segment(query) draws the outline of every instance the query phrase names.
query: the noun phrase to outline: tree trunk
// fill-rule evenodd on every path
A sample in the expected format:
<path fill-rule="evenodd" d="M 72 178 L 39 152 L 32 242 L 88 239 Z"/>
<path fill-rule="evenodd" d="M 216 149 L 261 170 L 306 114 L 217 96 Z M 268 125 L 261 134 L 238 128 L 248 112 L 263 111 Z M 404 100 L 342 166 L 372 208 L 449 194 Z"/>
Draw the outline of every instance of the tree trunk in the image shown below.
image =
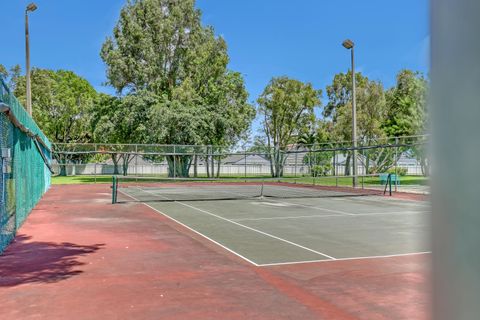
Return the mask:
<path fill-rule="evenodd" d="M 348 154 L 345 162 L 345 170 L 344 174 L 345 176 L 349 176 L 350 174 L 350 164 L 351 156 L 352 155 Z"/>
<path fill-rule="evenodd" d="M 60 170 L 59 175 L 62 176 L 67 176 L 67 170 L 66 165 L 67 161 L 65 156 L 63 155 L 59 157 Z"/>
<path fill-rule="evenodd" d="M 119 173 L 118 163 L 119 159 L 117 158 L 117 154 L 112 154 L 111 156 L 114 167 L 114 171 L 113 173 L 114 175 L 118 175 Z"/>
<path fill-rule="evenodd" d="M 365 163 L 365 173 L 366 175 L 370 174 L 369 166 L 370 160 L 370 155 L 368 151 L 366 152 Z"/>
<path fill-rule="evenodd" d="M 274 177 L 275 177 L 274 162 L 274 153 L 272 154 L 271 150 L 269 150 L 270 166 L 271 176 Z"/>
<path fill-rule="evenodd" d="M 128 175 L 128 171 L 129 163 L 131 159 L 130 155 L 124 154 L 122 157 L 123 162 L 122 163 L 122 167 L 123 175 L 126 176 Z"/>
<path fill-rule="evenodd" d="M 218 156 L 217 165 L 217 170 L 216 177 L 219 178 L 220 174 L 221 160 L 221 156 Z"/>
<path fill-rule="evenodd" d="M 194 156 L 194 177 L 197 178 L 198 176 L 198 157 L 196 153 Z"/>
<path fill-rule="evenodd" d="M 210 168 L 209 163 L 209 158 L 208 154 L 206 155 L 204 160 L 206 169 L 207 177 L 210 178 L 210 171 L 209 166 Z"/>
<path fill-rule="evenodd" d="M 211 164 L 209 164 L 213 167 L 211 167 L 212 171 L 212 178 L 216 177 L 215 176 L 215 157 L 212 153 L 212 157 L 211 155 L 210 160 Z"/>
<path fill-rule="evenodd" d="M 333 165 L 332 170 L 333 176 L 336 176 L 337 174 L 337 170 L 336 165 L 337 167 L 336 158 L 336 153 L 334 150 L 333 155 Z"/>
<path fill-rule="evenodd" d="M 428 177 L 429 175 L 429 167 L 427 161 L 428 160 L 424 157 L 422 157 L 420 161 L 422 173 L 424 177 Z"/>
<path fill-rule="evenodd" d="M 271 161 L 271 165 L 272 177 L 278 178 L 283 176 L 284 155 L 282 154 L 281 150 L 277 149 L 275 151 L 274 149 L 273 158 L 272 156 L 273 161 Z"/>
<path fill-rule="evenodd" d="M 165 158 L 167 158 L 168 168 L 168 177 L 188 178 L 189 176 L 189 171 L 191 164 L 192 156 L 178 155 L 169 155 Z"/>

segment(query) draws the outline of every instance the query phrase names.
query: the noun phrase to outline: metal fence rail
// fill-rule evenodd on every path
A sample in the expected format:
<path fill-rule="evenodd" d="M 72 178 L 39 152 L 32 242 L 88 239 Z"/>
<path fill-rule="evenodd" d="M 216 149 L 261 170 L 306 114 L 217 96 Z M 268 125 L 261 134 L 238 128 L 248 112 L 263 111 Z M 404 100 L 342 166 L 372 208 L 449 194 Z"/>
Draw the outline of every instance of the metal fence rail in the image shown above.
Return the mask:
<path fill-rule="evenodd" d="M 55 162 L 53 166 L 55 172 L 64 175 L 91 175 L 96 176 L 117 174 L 141 176 L 184 177 L 210 177 L 214 178 L 231 177 L 253 177 L 275 175 L 272 168 L 276 165 L 280 168 L 280 176 L 298 177 L 315 176 L 350 176 L 352 172 L 352 154 L 354 149 L 351 142 L 334 142 L 325 144 L 303 145 L 290 145 L 286 150 L 264 147 L 230 149 L 226 147 L 181 145 L 133 144 L 54 144 Z M 387 172 L 399 175 L 429 175 L 429 163 L 425 150 L 429 136 L 413 136 L 369 140 L 357 143 L 357 175 L 365 175 Z"/>

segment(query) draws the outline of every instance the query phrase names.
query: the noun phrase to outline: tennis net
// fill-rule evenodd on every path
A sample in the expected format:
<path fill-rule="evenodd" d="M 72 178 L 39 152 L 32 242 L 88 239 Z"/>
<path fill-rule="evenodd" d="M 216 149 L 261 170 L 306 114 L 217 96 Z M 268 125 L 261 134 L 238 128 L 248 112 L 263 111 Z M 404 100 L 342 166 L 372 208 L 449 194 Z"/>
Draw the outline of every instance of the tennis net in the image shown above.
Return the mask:
<path fill-rule="evenodd" d="M 279 199 L 298 198 L 352 197 L 361 196 L 370 196 L 391 194 L 391 179 L 387 179 L 383 186 L 378 175 L 356 177 L 363 182 L 359 187 L 355 188 L 345 185 L 345 181 L 351 181 L 351 177 L 325 177 L 312 179 L 284 178 L 222 179 L 211 179 L 187 178 L 181 179 L 145 177 L 113 176 L 112 181 L 112 203 L 133 202 L 159 202 L 192 201 L 236 200 L 247 199 L 262 199 L 275 198 Z"/>

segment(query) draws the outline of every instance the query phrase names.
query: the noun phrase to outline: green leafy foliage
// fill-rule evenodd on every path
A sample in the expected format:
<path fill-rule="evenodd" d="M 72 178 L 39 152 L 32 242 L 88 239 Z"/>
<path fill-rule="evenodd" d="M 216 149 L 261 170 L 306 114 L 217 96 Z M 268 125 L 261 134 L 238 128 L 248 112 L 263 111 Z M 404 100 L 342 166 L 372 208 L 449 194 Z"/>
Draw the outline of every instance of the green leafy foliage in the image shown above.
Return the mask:
<path fill-rule="evenodd" d="M 263 124 L 264 132 L 267 138 L 267 144 L 270 151 L 271 171 L 272 176 L 279 177 L 283 175 L 283 167 L 285 159 L 283 151 L 287 150 L 289 144 L 295 142 L 294 138 L 304 132 L 315 123 L 314 109 L 320 105 L 321 90 L 317 90 L 309 83 L 305 83 L 286 77 L 280 77 L 272 79 L 258 99 L 259 111 L 263 118 Z"/>
<path fill-rule="evenodd" d="M 311 175 L 314 177 L 323 176 L 327 176 L 332 170 L 332 165 L 329 163 L 327 163 L 323 165 L 314 165 L 311 170 Z"/>
<path fill-rule="evenodd" d="M 407 70 L 403 70 L 398 73 L 395 87 L 389 90 L 387 94 L 388 113 L 383 127 L 389 136 L 409 136 L 423 134 L 425 133 L 428 119 L 427 114 L 427 104 L 428 84 L 426 79 L 420 73 Z"/>
<path fill-rule="evenodd" d="M 360 73 L 356 73 L 356 100 L 357 122 L 357 138 L 359 141 L 382 137 L 386 136 L 382 128 L 383 122 L 387 113 L 385 95 L 382 84 L 376 81 L 372 81 Z M 333 126 L 333 135 L 340 141 L 352 141 L 352 74 L 349 72 L 335 75 L 332 84 L 327 87 L 327 93 L 329 100 L 323 111 L 324 118 L 331 119 Z"/>
<path fill-rule="evenodd" d="M 45 134 L 54 142 L 67 143 L 90 142 L 92 138 L 92 133 L 88 130 L 90 118 L 90 112 L 94 105 L 97 94 L 89 82 L 70 71 L 60 70 L 57 71 L 45 69 L 33 68 L 31 75 L 32 105 L 33 113 L 33 117 Z M 19 68 L 13 68 L 11 78 L 15 83 L 15 89 L 14 93 L 24 106 L 25 104 L 26 80 L 24 76 L 19 76 Z M 57 157 L 60 164 L 65 164 L 67 160 L 78 161 L 81 159 L 85 160 L 88 157 L 83 155 L 71 156 L 62 155 Z M 65 166 L 61 166 L 61 175 L 66 175 L 66 170 Z"/>
<path fill-rule="evenodd" d="M 32 101 L 33 117 L 42 129 L 45 134 L 55 142 L 65 143 L 74 142 L 87 142 L 91 141 L 91 134 L 88 129 L 89 119 L 89 113 L 93 107 L 97 94 L 94 88 L 90 85 L 88 81 L 82 78 L 70 71 L 61 70 L 55 71 L 51 70 L 34 68 L 31 75 L 32 87 Z M 21 102 L 25 105 L 25 77 L 19 77 L 16 84 L 16 88 L 14 93 Z"/>
<path fill-rule="evenodd" d="M 398 168 L 391 168 L 387 170 L 387 173 L 394 174 L 396 174 L 400 176 L 405 176 L 407 175 L 408 169 L 406 168 L 400 167 Z"/>
<path fill-rule="evenodd" d="M 255 109 L 247 102 L 248 96 L 241 74 L 227 69 L 228 59 L 226 42 L 220 37 L 216 37 L 213 28 L 202 26 L 200 10 L 195 9 L 193 0 L 178 1 L 162 0 L 133 0 L 127 2 L 113 31 L 113 35 L 106 40 L 102 47 L 101 56 L 107 66 L 107 75 L 109 82 L 120 93 L 127 93 L 126 97 L 140 93 L 148 92 L 155 101 L 148 104 L 146 112 L 141 112 L 143 118 L 140 122 L 147 125 L 147 139 L 150 143 L 173 144 L 208 144 L 218 146 L 232 146 L 247 132 L 255 115 Z M 175 163 L 175 168 L 170 167 L 170 175 L 187 176 L 191 161 L 191 156 L 170 156 L 166 158 L 171 164 Z"/>

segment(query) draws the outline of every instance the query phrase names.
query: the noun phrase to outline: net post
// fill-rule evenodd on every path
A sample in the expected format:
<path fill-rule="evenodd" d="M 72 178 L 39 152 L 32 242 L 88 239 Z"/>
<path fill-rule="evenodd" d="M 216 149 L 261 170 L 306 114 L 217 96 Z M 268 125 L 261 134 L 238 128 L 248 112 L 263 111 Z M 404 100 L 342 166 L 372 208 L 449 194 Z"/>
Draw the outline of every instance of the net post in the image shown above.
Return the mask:
<path fill-rule="evenodd" d="M 390 173 L 389 175 L 389 180 L 388 178 L 389 182 L 389 195 L 392 196 L 392 177 Z"/>

